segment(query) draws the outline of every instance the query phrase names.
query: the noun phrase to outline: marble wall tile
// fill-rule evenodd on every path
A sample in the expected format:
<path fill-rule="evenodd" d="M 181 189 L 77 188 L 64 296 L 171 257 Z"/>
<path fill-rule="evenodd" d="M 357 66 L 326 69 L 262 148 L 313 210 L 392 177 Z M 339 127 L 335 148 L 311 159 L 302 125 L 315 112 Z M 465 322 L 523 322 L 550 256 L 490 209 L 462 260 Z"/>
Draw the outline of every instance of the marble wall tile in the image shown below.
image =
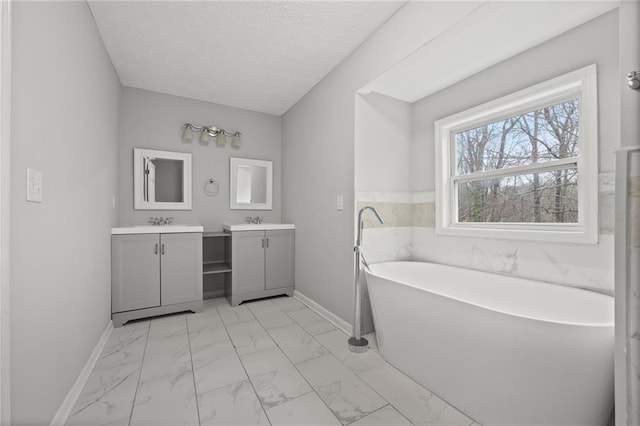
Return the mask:
<path fill-rule="evenodd" d="M 384 224 L 380 224 L 380 223 L 372 212 L 366 212 L 362 215 L 364 228 L 393 227 L 408 227 L 412 226 L 413 203 L 372 202 L 358 202 L 357 207 L 358 211 L 366 206 L 373 206 L 379 213 L 385 222 Z"/>
<path fill-rule="evenodd" d="M 269 423 L 265 413 L 248 380 L 229 385 L 225 387 L 204 393 L 199 393 L 198 397 L 200 416 L 200 423 L 202 426 L 209 425 L 268 425 Z"/>
<path fill-rule="evenodd" d="M 382 398 L 332 355 L 327 355 L 296 364 L 298 368 L 338 419 L 344 424 L 349 424 L 377 410 L 388 403 Z"/>
<path fill-rule="evenodd" d="M 636 246 L 631 246 L 628 251 L 629 259 L 629 275 L 628 314 L 627 312 L 628 320 L 628 360 L 629 394 L 628 423 L 631 425 L 640 425 L 640 247 Z"/>
<path fill-rule="evenodd" d="M 382 228 L 368 229 L 363 230 L 361 245 L 362 252 L 367 262 L 371 264 L 384 261 L 401 260 L 407 260 L 411 259 L 412 253 L 412 242 L 413 228 L 401 227 L 380 227 Z"/>
<path fill-rule="evenodd" d="M 634 247 L 640 247 L 640 177 L 630 177 L 628 185 L 628 217 L 630 229 L 630 245 Z"/>
<path fill-rule="evenodd" d="M 355 196 L 356 202 L 371 203 L 413 203 L 413 193 L 409 191 L 382 191 L 378 192 L 360 191 L 356 191 Z"/>
<path fill-rule="evenodd" d="M 413 226 L 420 227 L 426 227 L 435 228 L 435 202 L 425 202 L 423 203 L 413 203 L 412 220 Z"/>
<path fill-rule="evenodd" d="M 596 289 L 611 293 L 614 289 L 614 235 L 601 235 L 598 245 L 586 244 L 546 244 L 530 241 L 484 239 L 476 238 L 446 237 L 436 235 L 434 228 L 413 228 L 413 260 L 432 262 L 510 275 L 542 281 Z"/>

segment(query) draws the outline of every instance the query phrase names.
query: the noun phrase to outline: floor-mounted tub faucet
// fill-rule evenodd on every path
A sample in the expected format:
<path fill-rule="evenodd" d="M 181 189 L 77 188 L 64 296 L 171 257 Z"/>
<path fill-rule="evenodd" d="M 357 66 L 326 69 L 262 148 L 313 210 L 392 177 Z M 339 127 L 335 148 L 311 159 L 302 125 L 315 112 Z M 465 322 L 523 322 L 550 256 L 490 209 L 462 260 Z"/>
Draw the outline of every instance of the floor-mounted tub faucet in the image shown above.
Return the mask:
<path fill-rule="evenodd" d="M 365 352 L 368 347 L 368 340 L 361 336 L 361 298 L 360 275 L 361 253 L 360 245 L 362 240 L 363 221 L 362 219 L 363 213 L 367 210 L 371 210 L 375 215 L 381 224 L 384 224 L 384 220 L 376 209 L 371 206 L 364 206 L 358 213 L 356 246 L 354 246 L 355 260 L 355 273 L 354 320 L 353 335 L 349 338 L 348 343 L 349 350 L 353 352 Z"/>

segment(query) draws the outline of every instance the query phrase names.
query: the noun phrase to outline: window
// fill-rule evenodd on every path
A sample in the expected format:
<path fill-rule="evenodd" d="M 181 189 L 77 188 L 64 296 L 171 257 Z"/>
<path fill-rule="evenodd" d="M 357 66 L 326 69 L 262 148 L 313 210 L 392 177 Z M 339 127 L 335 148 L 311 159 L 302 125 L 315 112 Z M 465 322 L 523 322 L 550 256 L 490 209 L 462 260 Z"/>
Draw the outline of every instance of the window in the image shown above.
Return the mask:
<path fill-rule="evenodd" d="M 597 110 L 596 65 L 587 67 L 435 122 L 436 142 L 436 229 L 438 233 L 452 235 L 597 243 Z"/>

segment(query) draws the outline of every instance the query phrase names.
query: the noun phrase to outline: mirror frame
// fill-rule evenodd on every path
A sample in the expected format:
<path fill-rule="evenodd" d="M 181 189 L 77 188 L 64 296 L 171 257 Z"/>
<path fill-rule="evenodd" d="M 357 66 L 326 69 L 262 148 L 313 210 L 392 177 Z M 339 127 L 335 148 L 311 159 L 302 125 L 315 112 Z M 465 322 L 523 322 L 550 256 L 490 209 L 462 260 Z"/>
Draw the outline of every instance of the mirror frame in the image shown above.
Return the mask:
<path fill-rule="evenodd" d="M 273 162 L 269 160 L 264 160 L 230 157 L 230 210 L 272 210 L 273 186 Z M 248 166 L 246 165 L 252 166 L 267 167 L 266 178 L 266 203 L 257 203 L 241 204 L 236 202 L 237 184 L 237 174 L 238 166 Z"/>
<path fill-rule="evenodd" d="M 134 210 L 192 210 L 192 157 L 191 153 L 174 152 L 139 148 L 134 148 L 134 160 L 133 165 L 134 177 L 133 181 L 134 189 Z M 142 172 L 143 166 L 143 158 L 148 156 L 165 159 L 183 161 L 183 187 L 184 201 L 180 202 L 148 202 L 143 200 L 143 176 Z"/>

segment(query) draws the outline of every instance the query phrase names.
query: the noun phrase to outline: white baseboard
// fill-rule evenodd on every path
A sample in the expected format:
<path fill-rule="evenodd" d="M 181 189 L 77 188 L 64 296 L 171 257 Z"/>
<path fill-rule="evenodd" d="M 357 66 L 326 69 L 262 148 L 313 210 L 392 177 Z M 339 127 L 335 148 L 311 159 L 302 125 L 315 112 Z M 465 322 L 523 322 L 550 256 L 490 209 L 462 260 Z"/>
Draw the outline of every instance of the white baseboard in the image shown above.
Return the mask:
<path fill-rule="evenodd" d="M 84 387 L 100 356 L 113 330 L 113 324 L 110 319 L 107 326 L 89 358 L 69 392 L 59 408 L 49 426 L 64 426 Z"/>
<path fill-rule="evenodd" d="M 347 334 L 350 335 L 352 334 L 352 326 L 350 323 L 339 317 L 316 302 L 294 289 L 294 297 L 314 311 L 326 319 L 330 322 L 335 326 L 340 329 Z"/>

